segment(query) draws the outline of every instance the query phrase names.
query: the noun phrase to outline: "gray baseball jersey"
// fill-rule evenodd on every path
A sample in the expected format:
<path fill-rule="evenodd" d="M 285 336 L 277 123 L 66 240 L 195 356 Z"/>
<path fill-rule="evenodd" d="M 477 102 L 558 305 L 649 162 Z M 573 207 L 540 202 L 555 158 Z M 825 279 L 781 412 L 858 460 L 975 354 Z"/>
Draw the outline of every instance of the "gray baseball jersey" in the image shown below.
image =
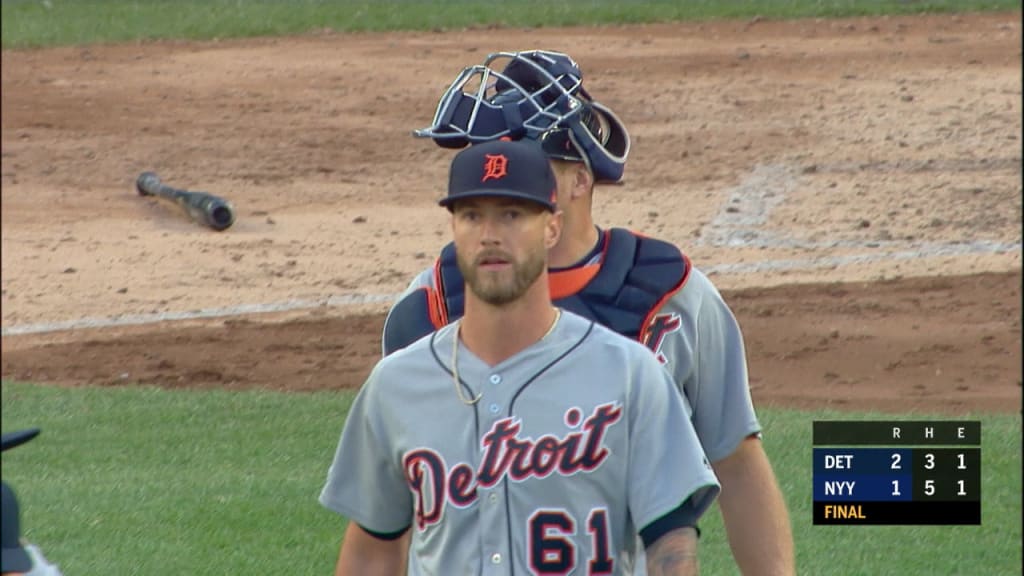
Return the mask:
<path fill-rule="evenodd" d="M 732 454 L 743 439 L 761 431 L 750 396 L 745 349 L 740 328 L 733 314 L 711 281 L 697 267 L 690 267 L 685 283 L 651 315 L 647 344 L 656 354 L 660 362 L 670 371 L 678 389 L 684 393 L 693 409 L 693 424 L 703 447 L 710 460 L 716 462 Z M 403 295 L 425 286 L 435 287 L 434 268 L 428 268 L 415 277 Z M 390 311 L 387 322 L 392 320 Z"/>
<path fill-rule="evenodd" d="M 411 526 L 409 574 L 629 574 L 637 553 L 637 531 L 690 499 L 702 514 L 720 490 L 689 419 L 686 403 L 649 349 L 574 314 L 565 311 L 551 334 L 492 368 L 458 342 L 458 371 L 463 399 L 480 398 L 475 404 L 466 404 L 456 392 L 451 363 L 456 324 L 449 325 L 378 362 L 352 406 L 320 500 L 322 504 L 373 532 L 393 533 Z"/>

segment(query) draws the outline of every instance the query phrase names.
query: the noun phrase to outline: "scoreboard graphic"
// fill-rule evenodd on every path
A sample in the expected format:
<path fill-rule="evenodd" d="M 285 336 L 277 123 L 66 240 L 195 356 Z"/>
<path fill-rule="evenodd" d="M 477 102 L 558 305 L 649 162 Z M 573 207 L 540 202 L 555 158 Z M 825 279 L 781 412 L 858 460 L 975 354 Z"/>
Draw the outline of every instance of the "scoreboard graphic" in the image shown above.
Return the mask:
<path fill-rule="evenodd" d="M 813 426 L 813 524 L 821 525 L 981 525 L 981 421 L 814 421 Z"/>

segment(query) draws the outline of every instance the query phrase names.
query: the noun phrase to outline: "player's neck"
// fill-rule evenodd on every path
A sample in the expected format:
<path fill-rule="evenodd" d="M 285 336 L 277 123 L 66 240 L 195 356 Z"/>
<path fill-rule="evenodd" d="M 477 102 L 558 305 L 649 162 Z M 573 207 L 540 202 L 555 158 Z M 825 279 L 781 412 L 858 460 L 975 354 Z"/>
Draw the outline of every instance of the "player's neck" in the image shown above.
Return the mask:
<path fill-rule="evenodd" d="M 599 239 L 599 235 L 588 209 L 585 213 L 571 215 L 567 213 L 564 217 L 562 234 L 558 243 L 548 252 L 549 268 L 565 268 L 573 265 L 583 258 L 592 250 Z"/>
<path fill-rule="evenodd" d="M 524 296 L 517 301 L 501 306 L 493 306 L 475 297 L 470 290 L 466 292 L 465 313 L 461 321 L 460 333 L 464 345 L 476 356 L 491 366 L 498 364 L 535 343 L 549 333 L 558 315 L 551 302 L 548 290 L 548 277 L 543 273 Z"/>

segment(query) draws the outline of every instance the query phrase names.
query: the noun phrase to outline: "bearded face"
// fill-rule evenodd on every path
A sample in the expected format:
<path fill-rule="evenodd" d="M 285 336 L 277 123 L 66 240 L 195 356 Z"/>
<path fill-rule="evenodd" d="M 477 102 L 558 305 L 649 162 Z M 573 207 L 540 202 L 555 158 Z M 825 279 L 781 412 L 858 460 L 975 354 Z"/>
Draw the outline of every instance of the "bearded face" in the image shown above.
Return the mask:
<path fill-rule="evenodd" d="M 470 292 L 481 301 L 496 306 L 506 305 L 523 297 L 543 273 L 547 264 L 547 251 L 558 233 L 552 215 L 539 204 L 522 200 L 491 198 L 480 198 L 461 201 L 453 209 L 453 228 L 458 264 Z"/>
<path fill-rule="evenodd" d="M 462 252 L 457 252 L 457 263 L 471 292 L 481 300 L 495 306 L 505 305 L 522 297 L 542 273 L 546 265 L 546 248 L 541 244 L 527 251 L 518 258 L 499 250 L 486 250 L 474 256 L 463 256 Z"/>

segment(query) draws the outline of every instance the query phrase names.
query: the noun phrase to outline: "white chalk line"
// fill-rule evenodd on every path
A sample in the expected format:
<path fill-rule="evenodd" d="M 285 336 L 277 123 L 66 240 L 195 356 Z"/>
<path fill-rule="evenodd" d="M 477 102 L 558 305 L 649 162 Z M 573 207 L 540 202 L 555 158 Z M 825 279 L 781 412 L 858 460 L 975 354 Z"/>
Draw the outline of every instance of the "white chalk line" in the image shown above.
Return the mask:
<path fill-rule="evenodd" d="M 122 315 L 107 317 L 96 317 L 57 322 L 28 324 L 6 327 L 0 330 L 0 336 L 8 336 L 74 330 L 149 324 L 175 320 L 190 320 L 229 317 L 245 315 L 304 310 L 326 307 L 341 307 L 355 305 L 393 302 L 400 294 L 360 294 L 355 293 L 338 295 L 317 299 L 292 299 L 273 303 L 251 304 L 186 311 Z"/>
<path fill-rule="evenodd" d="M 810 270 L 843 266 L 933 257 L 1022 252 L 1022 242 L 967 241 L 963 242 L 851 241 L 816 242 L 789 238 L 779 238 L 759 228 L 767 223 L 771 212 L 797 185 L 798 177 L 794 168 L 785 164 L 757 165 L 742 182 L 729 191 L 721 210 L 703 230 L 697 244 L 720 247 L 812 249 L 871 249 L 870 253 L 847 255 L 718 264 L 699 268 L 707 274 L 736 274 L 794 270 Z M 204 319 L 306 310 L 324 307 L 338 307 L 393 302 L 400 294 L 349 293 L 314 299 L 292 299 L 279 302 L 251 304 L 185 311 L 86 318 L 56 322 L 16 325 L 0 329 L 1 337 L 63 331 L 150 324 L 168 321 Z"/>
<path fill-rule="evenodd" d="M 785 165 L 758 165 L 736 186 L 730 190 L 717 215 L 702 229 L 698 244 L 705 244 L 715 246 L 744 246 L 752 240 L 770 241 L 759 228 L 766 224 L 772 210 L 785 199 L 787 193 L 796 187 L 797 179 L 793 169 Z"/>
<path fill-rule="evenodd" d="M 26 324 L 2 328 L 2 337 L 40 333 L 149 324 L 175 320 L 187 320 L 219 318 L 280 312 L 298 311 L 326 307 L 339 307 L 392 302 L 398 297 L 399 293 L 381 294 L 348 293 L 317 299 L 292 299 L 279 302 L 233 306 L 185 311 L 86 318 L 59 322 Z M 970 243 L 931 247 L 926 253 L 921 250 L 888 251 L 875 253 L 801 259 L 785 259 L 700 266 L 701 270 L 709 274 L 734 274 L 794 270 L 810 270 L 887 261 L 910 260 L 925 257 L 956 256 L 974 254 L 990 254 L 1005 253 L 1022 250 L 1022 244 Z"/>
<path fill-rule="evenodd" d="M 928 242 L 904 240 L 833 240 L 819 241 L 780 236 L 762 228 L 768 222 L 774 208 L 785 201 L 787 195 L 799 186 L 799 175 L 795 167 L 783 164 L 764 164 L 756 166 L 739 184 L 727 191 L 725 200 L 712 220 L 702 228 L 700 236 L 694 243 L 699 246 L 743 248 L 799 249 L 821 251 L 835 249 L 886 249 L 901 253 L 912 250 L 922 257 L 940 256 L 951 254 L 1003 253 L 1021 249 L 1021 242 L 1000 242 L 984 240 L 971 240 L 947 242 Z M 768 262 L 765 270 L 781 269 Z M 877 261 L 873 255 L 867 261 Z"/>
<path fill-rule="evenodd" d="M 958 256 L 976 254 L 997 254 L 1022 251 L 1022 243 L 997 244 L 973 243 L 940 245 L 932 246 L 926 251 L 922 250 L 889 251 L 872 254 L 864 254 L 818 257 L 806 259 L 788 259 L 729 264 L 713 265 L 699 268 L 707 273 L 733 274 L 793 270 L 810 270 L 826 268 L 836 268 L 841 266 L 893 261 L 918 259 L 928 257 Z"/>

